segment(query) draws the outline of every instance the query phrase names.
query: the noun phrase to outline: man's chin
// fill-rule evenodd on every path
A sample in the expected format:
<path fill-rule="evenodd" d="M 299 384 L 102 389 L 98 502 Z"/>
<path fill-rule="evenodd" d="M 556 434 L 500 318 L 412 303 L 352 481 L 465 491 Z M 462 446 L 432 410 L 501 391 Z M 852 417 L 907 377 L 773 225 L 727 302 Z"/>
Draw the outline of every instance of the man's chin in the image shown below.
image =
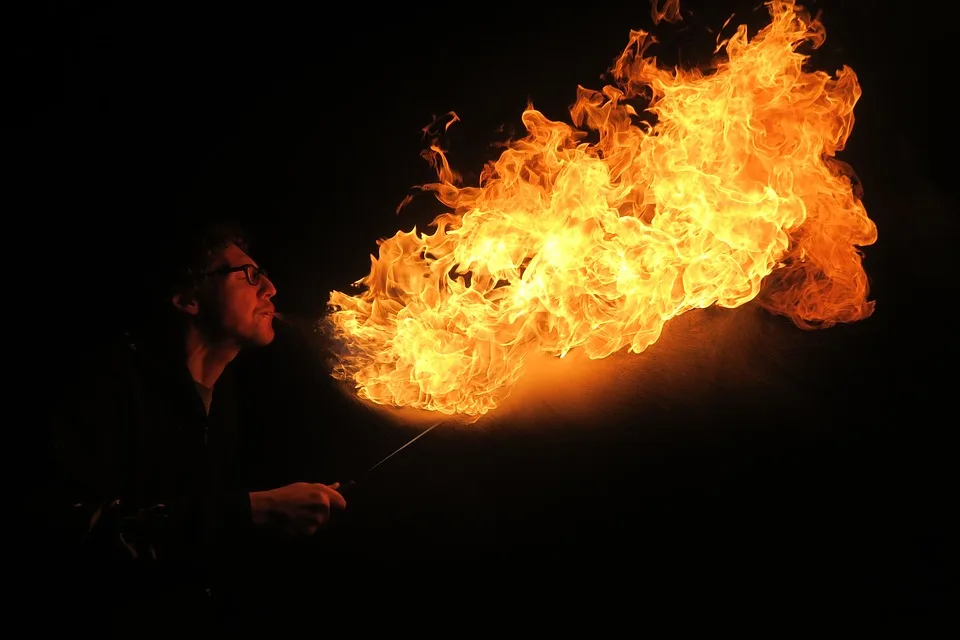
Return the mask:
<path fill-rule="evenodd" d="M 255 346 L 261 346 L 261 347 L 270 345 L 274 341 L 275 337 L 275 333 L 272 329 L 267 332 L 263 332 L 257 336 L 257 340 L 255 342 Z"/>
<path fill-rule="evenodd" d="M 242 346 L 246 348 L 264 347 L 269 345 L 275 340 L 275 333 L 272 328 L 259 331 L 252 335 L 245 337 L 242 341 Z"/>

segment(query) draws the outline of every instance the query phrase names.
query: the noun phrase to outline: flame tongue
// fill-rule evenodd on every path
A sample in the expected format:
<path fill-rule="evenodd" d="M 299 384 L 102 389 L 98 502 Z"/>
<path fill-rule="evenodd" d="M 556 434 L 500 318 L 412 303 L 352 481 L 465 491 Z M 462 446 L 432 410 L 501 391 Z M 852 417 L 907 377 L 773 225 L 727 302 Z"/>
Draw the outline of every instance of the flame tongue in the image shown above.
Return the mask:
<path fill-rule="evenodd" d="M 645 53 L 653 38 L 636 30 L 613 69 L 618 84 L 596 92 L 581 87 L 571 111 L 574 126 L 549 120 L 531 107 L 522 114 L 527 136 L 511 144 L 483 173 L 479 187 L 459 187 L 440 149 L 433 148 L 440 181 L 424 186 L 454 211 L 434 220 L 435 233 L 401 232 L 381 244 L 359 296 L 332 292 L 330 321 L 345 349 L 333 375 L 354 383 L 360 396 L 376 403 L 478 417 L 495 408 L 521 374 L 526 356 L 536 351 L 559 355 L 580 347 L 592 358 L 603 358 L 625 347 L 639 353 L 657 340 L 666 321 L 688 310 L 715 305 L 732 308 L 753 300 L 809 329 L 869 317 L 873 307 L 857 247 L 874 243 L 877 231 L 851 186 L 852 170 L 833 157 L 850 136 L 860 89 L 854 72 L 845 66 L 836 76 L 802 70 L 805 60 L 796 45 L 823 42 L 824 29 L 791 2 L 769 2 L 771 22 L 750 41 L 743 25 L 724 44 L 728 58 L 711 73 L 661 69 Z M 657 125 L 640 126 L 627 99 L 646 95 Z M 585 128 L 600 133 L 597 145 L 583 142 Z"/>

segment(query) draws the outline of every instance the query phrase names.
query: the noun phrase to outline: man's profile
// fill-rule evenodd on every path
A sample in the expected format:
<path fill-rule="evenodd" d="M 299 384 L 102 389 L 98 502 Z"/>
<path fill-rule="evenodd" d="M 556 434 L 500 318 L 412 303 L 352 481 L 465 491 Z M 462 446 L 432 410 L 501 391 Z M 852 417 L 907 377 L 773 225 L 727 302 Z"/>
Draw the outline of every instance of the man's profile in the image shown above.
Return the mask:
<path fill-rule="evenodd" d="M 275 286 L 265 269 L 250 255 L 244 238 L 229 226 L 211 225 L 180 236 L 177 243 L 166 248 L 155 298 L 159 305 L 149 329 L 124 334 L 53 409 L 54 471 L 46 495 L 46 506 L 69 571 L 68 580 L 80 585 L 91 572 L 109 586 L 90 597 L 158 599 L 188 608 L 202 608 L 235 578 L 252 543 L 259 539 L 307 538 L 328 523 L 332 513 L 347 506 L 336 485 L 299 481 L 268 487 L 252 487 L 243 458 L 251 446 L 241 428 L 243 413 L 231 364 L 241 351 L 268 346 L 274 341 Z"/>

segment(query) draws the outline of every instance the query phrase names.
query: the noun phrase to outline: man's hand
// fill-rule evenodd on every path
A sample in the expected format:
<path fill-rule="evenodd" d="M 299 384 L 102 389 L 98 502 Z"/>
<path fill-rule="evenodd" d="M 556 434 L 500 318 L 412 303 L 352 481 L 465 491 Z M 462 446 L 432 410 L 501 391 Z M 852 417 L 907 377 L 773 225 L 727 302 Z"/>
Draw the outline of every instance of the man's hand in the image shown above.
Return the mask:
<path fill-rule="evenodd" d="M 250 493 L 253 521 L 255 525 L 275 528 L 286 535 L 297 536 L 311 536 L 330 519 L 332 509 L 343 509 L 347 506 L 344 497 L 337 491 L 339 483 L 331 485 L 299 482 L 275 489 Z"/>

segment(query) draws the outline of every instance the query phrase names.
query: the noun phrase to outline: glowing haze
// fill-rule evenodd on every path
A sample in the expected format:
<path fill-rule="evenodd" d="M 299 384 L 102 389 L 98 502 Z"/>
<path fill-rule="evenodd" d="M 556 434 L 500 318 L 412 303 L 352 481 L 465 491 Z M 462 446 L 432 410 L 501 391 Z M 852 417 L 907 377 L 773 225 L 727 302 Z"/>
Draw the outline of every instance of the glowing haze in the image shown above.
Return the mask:
<path fill-rule="evenodd" d="M 433 221 L 431 234 L 413 229 L 383 241 L 357 296 L 331 292 L 327 319 L 342 349 L 332 375 L 353 385 L 360 397 L 378 404 L 478 417 L 498 407 L 524 369 L 525 359 L 536 352 L 562 356 L 574 348 L 601 359 L 625 348 L 638 354 L 657 341 L 667 321 L 687 311 L 715 305 L 732 309 L 753 300 L 806 329 L 865 319 L 873 310 L 859 248 L 874 243 L 878 235 L 852 185 L 852 170 L 834 157 L 850 136 L 861 91 L 855 73 L 845 66 L 834 75 L 807 69 L 798 45 L 820 46 L 825 36 L 823 25 L 790 1 L 769 2 L 770 22 L 750 40 L 744 25 L 717 47 L 727 55 L 709 71 L 660 68 L 647 51 L 654 40 L 647 32 L 634 31 L 611 71 L 616 83 L 599 91 L 578 87 L 570 124 L 550 120 L 531 106 L 521 114 L 527 133 L 484 168 L 478 186 L 462 186 L 437 145 L 431 150 L 439 181 L 424 186 L 451 210 Z M 656 124 L 642 123 L 628 99 L 643 98 Z M 653 10 L 654 19 L 678 19 L 675 0 Z"/>

